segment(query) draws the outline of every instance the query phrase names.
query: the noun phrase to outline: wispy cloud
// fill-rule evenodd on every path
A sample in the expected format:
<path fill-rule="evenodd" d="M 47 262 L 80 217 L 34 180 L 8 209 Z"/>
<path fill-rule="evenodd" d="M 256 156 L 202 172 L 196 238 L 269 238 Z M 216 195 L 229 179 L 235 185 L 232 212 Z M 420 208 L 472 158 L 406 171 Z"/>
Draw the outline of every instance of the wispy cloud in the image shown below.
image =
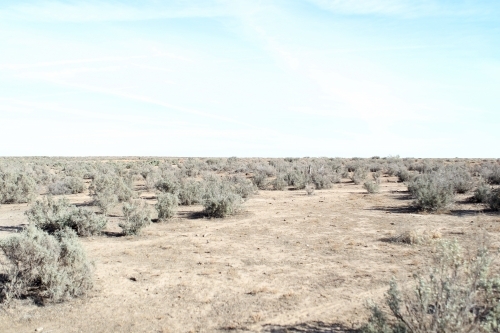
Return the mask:
<path fill-rule="evenodd" d="M 320 7 L 331 11 L 337 14 L 360 15 L 372 14 L 379 15 L 413 17 L 428 16 L 447 15 L 456 16 L 485 15 L 493 17 L 499 13 L 500 7 L 496 1 L 487 2 L 474 2 L 458 0 L 454 1 L 422 0 L 307 0 Z"/>
<path fill-rule="evenodd" d="M 219 1 L 207 0 L 203 1 L 170 1 L 166 2 L 144 1 L 133 3 L 110 1 L 88 1 L 82 2 L 72 1 L 68 2 L 56 1 L 41 1 L 33 3 L 24 3 L 7 6 L 0 10 L 0 18 L 13 20 L 42 21 L 84 22 L 97 21 L 134 21 L 167 18 L 208 17 L 216 17 L 227 16 L 231 14 L 231 8 L 236 8 L 233 6 L 230 7 Z"/>
<path fill-rule="evenodd" d="M 192 60 L 188 58 L 174 54 L 161 52 L 162 53 L 147 55 L 142 55 L 119 57 L 118 56 L 110 57 L 91 58 L 83 59 L 77 59 L 54 61 L 50 61 L 30 63 L 14 63 L 0 64 L 0 70 L 5 69 L 11 70 L 30 69 L 48 67 L 58 67 L 68 65 L 77 65 L 93 63 L 101 63 L 106 62 L 110 63 L 125 62 L 132 60 L 142 60 L 152 58 L 169 58 L 184 61 L 191 62 Z"/>

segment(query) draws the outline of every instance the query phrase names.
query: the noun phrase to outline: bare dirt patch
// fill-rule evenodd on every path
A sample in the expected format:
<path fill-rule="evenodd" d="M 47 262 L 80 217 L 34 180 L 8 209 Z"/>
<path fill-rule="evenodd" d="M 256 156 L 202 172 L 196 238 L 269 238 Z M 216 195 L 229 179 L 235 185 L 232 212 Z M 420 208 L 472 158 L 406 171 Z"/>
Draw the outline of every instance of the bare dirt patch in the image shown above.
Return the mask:
<path fill-rule="evenodd" d="M 409 208 L 409 200 L 405 185 L 384 180 L 379 194 L 366 194 L 362 187 L 346 181 L 327 190 L 316 190 L 314 195 L 308 197 L 304 191 L 262 191 L 244 204 L 241 212 L 227 219 L 206 219 L 197 214 L 202 207 L 180 207 L 176 217 L 171 222 L 151 225 L 138 237 L 119 237 L 119 208 L 114 209 L 106 235 L 81 240 L 89 256 L 95 261 L 96 286 L 89 296 L 60 304 L 37 306 L 28 301 L 20 300 L 0 314 L 0 332 L 32 332 L 43 327 L 43 332 L 256 332 L 346 332 L 363 322 L 368 314 L 364 306 L 366 299 L 380 300 L 387 289 L 388 282 L 393 276 L 403 281 L 428 265 L 431 247 L 427 245 L 408 245 L 387 241 L 408 229 L 436 231 L 444 238 L 457 238 L 463 243 L 472 242 L 478 230 L 488 230 L 493 246 L 498 246 L 500 226 L 499 214 L 480 213 L 480 207 L 460 200 L 448 213 L 439 215 L 418 213 Z M 28 204 L 11 204 L 0 206 L 0 237 L 5 237 L 19 230 L 27 222 L 23 214 Z M 69 195 L 71 203 L 84 204 L 90 199 L 85 195 Z"/>

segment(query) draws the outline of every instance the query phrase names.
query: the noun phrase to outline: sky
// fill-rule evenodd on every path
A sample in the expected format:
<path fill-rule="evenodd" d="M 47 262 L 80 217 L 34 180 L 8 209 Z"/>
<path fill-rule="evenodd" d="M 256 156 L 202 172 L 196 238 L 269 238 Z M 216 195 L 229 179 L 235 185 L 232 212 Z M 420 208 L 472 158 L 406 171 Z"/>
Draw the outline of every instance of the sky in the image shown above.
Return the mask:
<path fill-rule="evenodd" d="M 398 155 L 404 157 L 499 157 L 500 129 L 500 1 L 444 0 L 234 0 L 48 1 L 2 0 L 0 7 L 0 156 L 115 156 L 364 157 Z"/>

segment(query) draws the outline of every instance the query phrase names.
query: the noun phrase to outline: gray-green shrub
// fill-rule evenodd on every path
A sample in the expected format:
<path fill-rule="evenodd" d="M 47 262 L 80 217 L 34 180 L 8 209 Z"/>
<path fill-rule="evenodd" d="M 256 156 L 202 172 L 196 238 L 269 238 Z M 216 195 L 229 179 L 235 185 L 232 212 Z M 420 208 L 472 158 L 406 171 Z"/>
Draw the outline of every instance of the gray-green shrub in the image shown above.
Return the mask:
<path fill-rule="evenodd" d="M 89 187 L 89 192 L 93 199 L 95 204 L 100 208 L 103 214 L 107 214 L 110 209 L 118 203 L 121 202 L 127 201 L 134 197 L 134 194 L 131 187 L 131 181 L 123 178 L 114 173 L 109 172 L 107 173 L 98 173 L 93 179 Z"/>
<path fill-rule="evenodd" d="M 306 185 L 304 189 L 305 189 L 307 195 L 313 195 L 316 188 L 314 184 L 310 184 Z"/>
<path fill-rule="evenodd" d="M 250 197 L 255 194 L 257 190 L 255 185 L 248 179 L 240 175 L 235 175 L 227 177 L 227 181 L 229 181 L 234 192 L 240 196 L 244 199 L 246 199 Z"/>
<path fill-rule="evenodd" d="M 274 190 L 282 191 L 286 189 L 287 184 L 284 174 L 278 173 L 277 174 L 274 180 L 273 179 L 271 183 L 272 185 Z"/>
<path fill-rule="evenodd" d="M 477 203 L 488 203 L 490 198 L 491 192 L 491 187 L 483 183 L 479 184 L 472 197 L 471 196 L 471 201 Z"/>
<path fill-rule="evenodd" d="M 368 181 L 364 183 L 363 186 L 367 191 L 369 193 L 375 193 L 379 192 L 379 184 L 373 181 Z"/>
<path fill-rule="evenodd" d="M 22 172 L 6 171 L 0 171 L 0 203 L 23 203 L 30 202 L 36 198 L 38 190 L 38 186 L 35 179 L 31 175 Z"/>
<path fill-rule="evenodd" d="M 396 173 L 399 182 L 404 182 L 411 181 L 414 177 L 412 173 L 405 168 L 400 168 Z"/>
<path fill-rule="evenodd" d="M 395 280 L 391 281 L 389 290 L 386 295 L 385 302 L 389 311 L 385 311 L 376 305 L 369 305 L 372 315 L 366 324 L 362 327 L 361 332 L 366 333 L 424 333 L 435 332 L 450 333 L 481 332 L 498 332 L 498 321 L 500 317 L 500 308 L 498 304 L 498 290 L 500 280 L 490 274 L 491 257 L 488 252 L 486 247 L 479 247 L 477 251 L 470 256 L 466 256 L 457 242 L 443 241 L 438 244 L 433 266 L 428 275 L 416 275 L 413 287 L 401 290 Z"/>
<path fill-rule="evenodd" d="M 49 184 L 48 189 L 51 194 L 55 195 L 70 194 L 83 193 L 85 189 L 85 184 L 82 178 L 69 176 L 62 179 L 58 180 L 53 183 Z"/>
<path fill-rule="evenodd" d="M 177 210 L 179 203 L 179 199 L 175 194 L 167 193 L 160 193 L 157 198 L 157 202 L 155 206 L 158 213 L 158 221 L 164 221 L 173 217 Z"/>
<path fill-rule="evenodd" d="M 489 208 L 495 211 L 500 211 L 500 189 L 496 189 L 492 191 L 488 199 Z"/>
<path fill-rule="evenodd" d="M 50 196 L 42 200 L 37 200 L 30 209 L 25 212 L 29 222 L 41 229 L 50 233 L 54 233 L 65 228 L 71 228 L 80 236 L 85 237 L 100 234 L 107 224 L 106 217 L 97 215 L 91 210 L 87 208 L 78 207 L 71 205 L 67 199 L 63 198 L 55 201 Z"/>
<path fill-rule="evenodd" d="M 444 172 L 452 185 L 455 192 L 458 193 L 465 193 L 469 191 L 473 188 L 473 182 L 472 177 L 470 173 L 466 168 L 462 167 L 452 167 L 444 168 Z"/>
<path fill-rule="evenodd" d="M 236 212 L 242 201 L 242 197 L 236 193 L 228 181 L 213 179 L 207 181 L 203 198 L 204 214 L 209 217 L 218 218 L 223 218 Z"/>
<path fill-rule="evenodd" d="M 366 168 L 362 167 L 358 167 L 353 173 L 351 177 L 351 180 L 357 185 L 358 185 L 364 182 L 367 177 L 368 173 L 368 171 Z"/>
<path fill-rule="evenodd" d="M 203 195 L 204 188 L 202 182 L 192 179 L 183 179 L 179 184 L 178 190 L 171 193 L 178 195 L 180 205 L 192 205 L 196 204 L 201 203 Z"/>
<path fill-rule="evenodd" d="M 178 179 L 176 179 L 172 177 L 165 177 L 167 178 L 163 178 L 158 181 L 157 182 L 155 186 L 157 190 L 158 190 L 165 193 L 177 194 L 179 192 L 180 186 Z"/>
<path fill-rule="evenodd" d="M 267 177 L 266 173 L 262 171 L 259 171 L 255 172 L 252 179 L 253 183 L 257 186 L 257 188 L 262 190 L 266 188 L 268 184 Z"/>
<path fill-rule="evenodd" d="M 40 300 L 52 302 L 59 302 L 69 298 L 84 295 L 93 287 L 92 272 L 92 263 L 88 260 L 74 230 L 66 228 L 51 235 L 32 225 L 19 234 L 0 241 L 0 247 L 6 259 L 2 266 L 5 270 L 6 280 L 0 282 L 0 292 L 4 301 L 8 301 L 14 298 L 30 297 Z"/>
<path fill-rule="evenodd" d="M 424 211 L 437 212 L 445 209 L 453 203 L 454 199 L 454 193 L 452 184 L 440 174 L 434 173 L 432 174 L 422 174 L 407 184 L 408 189 L 414 199 L 413 205 L 418 209 Z"/>
<path fill-rule="evenodd" d="M 128 203 L 124 203 L 122 210 L 124 216 L 122 221 L 119 225 L 125 235 L 138 235 L 144 227 L 150 225 L 151 221 L 151 212 L 147 204 L 141 200 Z"/>

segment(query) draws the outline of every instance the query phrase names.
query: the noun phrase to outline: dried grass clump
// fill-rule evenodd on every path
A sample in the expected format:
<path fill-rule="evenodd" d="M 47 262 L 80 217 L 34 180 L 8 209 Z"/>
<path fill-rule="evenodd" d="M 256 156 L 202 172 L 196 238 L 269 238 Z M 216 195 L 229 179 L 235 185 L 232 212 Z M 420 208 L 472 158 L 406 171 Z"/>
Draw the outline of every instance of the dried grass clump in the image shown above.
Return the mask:
<path fill-rule="evenodd" d="M 124 216 L 123 222 L 119 223 L 119 227 L 122 228 L 123 234 L 128 235 L 138 235 L 144 227 L 150 225 L 151 221 L 151 212 L 148 205 L 141 200 L 128 203 L 124 203 L 122 209 Z"/>
<path fill-rule="evenodd" d="M 434 264 L 428 274 L 414 275 L 415 281 L 412 287 L 400 289 L 397 282 L 393 279 L 387 292 L 385 301 L 388 311 L 373 304 L 369 305 L 372 314 L 367 323 L 362 327 L 361 332 L 366 333 L 426 333 L 431 332 L 454 333 L 477 332 L 498 332 L 498 321 L 500 317 L 500 308 L 498 304 L 498 290 L 500 283 L 499 277 L 490 275 L 490 267 L 492 259 L 489 254 L 486 246 L 480 246 L 474 253 L 466 254 L 456 241 L 442 241 L 438 243 L 435 253 Z"/>
<path fill-rule="evenodd" d="M 441 233 L 436 230 L 431 231 L 427 230 L 422 231 L 412 230 L 407 230 L 389 240 L 393 241 L 391 242 L 396 242 L 411 245 L 415 245 L 428 244 L 434 240 L 439 239 L 442 237 Z"/>
<path fill-rule="evenodd" d="M 87 258 L 75 232 L 68 228 L 57 231 L 53 236 L 31 225 L 21 233 L 0 242 L 0 247 L 6 259 L 3 264 L 5 277 L 4 281 L 0 281 L 0 294 L 3 301 L 8 302 L 14 298 L 29 297 L 39 302 L 59 302 L 69 298 L 83 295 L 93 287 L 92 274 L 92 264 Z"/>

